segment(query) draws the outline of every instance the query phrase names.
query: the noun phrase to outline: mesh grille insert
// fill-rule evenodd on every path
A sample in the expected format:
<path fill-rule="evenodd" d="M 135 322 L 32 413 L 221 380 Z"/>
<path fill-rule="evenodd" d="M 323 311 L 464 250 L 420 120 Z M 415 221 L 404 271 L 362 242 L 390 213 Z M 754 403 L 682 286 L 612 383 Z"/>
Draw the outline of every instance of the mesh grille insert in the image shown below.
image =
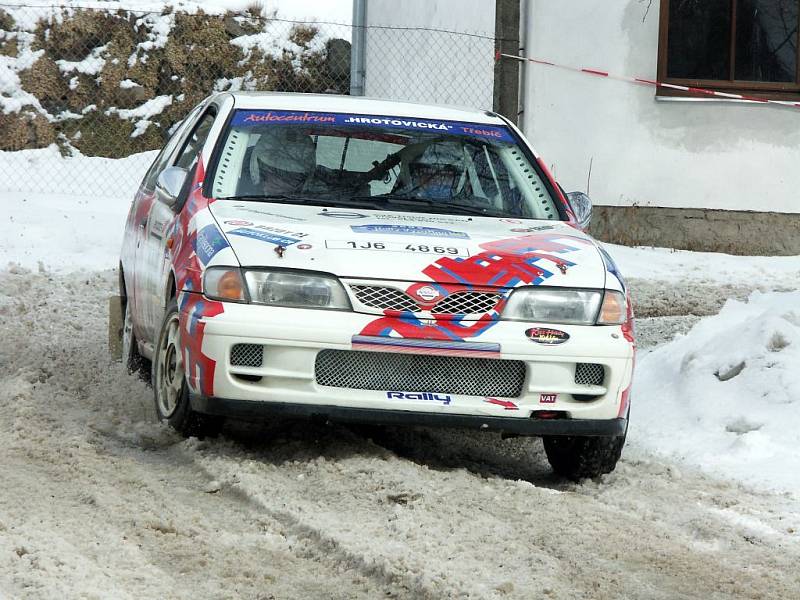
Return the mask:
<path fill-rule="evenodd" d="M 603 366 L 599 364 L 589 363 L 576 363 L 575 379 L 575 383 L 579 385 L 589 385 L 602 386 L 605 376 L 605 370 Z"/>
<path fill-rule="evenodd" d="M 524 362 L 510 360 L 440 356 L 342 350 L 323 350 L 316 356 L 315 375 L 318 385 L 334 387 L 366 390 L 424 392 L 479 396 L 493 396 L 509 398 L 519 397 L 522 393 L 526 371 Z"/>
<path fill-rule="evenodd" d="M 253 367 L 261 367 L 263 363 L 263 346 L 258 344 L 236 344 L 231 348 L 230 366 Z"/>
<path fill-rule="evenodd" d="M 417 303 L 409 296 L 404 292 L 396 288 L 385 286 L 351 285 L 350 287 L 360 302 L 366 306 L 383 310 L 418 311 L 419 309 Z"/>
<path fill-rule="evenodd" d="M 450 314 L 477 314 L 489 312 L 496 306 L 501 298 L 499 294 L 488 292 L 456 292 L 448 296 L 439 302 L 432 310 L 433 313 Z"/>

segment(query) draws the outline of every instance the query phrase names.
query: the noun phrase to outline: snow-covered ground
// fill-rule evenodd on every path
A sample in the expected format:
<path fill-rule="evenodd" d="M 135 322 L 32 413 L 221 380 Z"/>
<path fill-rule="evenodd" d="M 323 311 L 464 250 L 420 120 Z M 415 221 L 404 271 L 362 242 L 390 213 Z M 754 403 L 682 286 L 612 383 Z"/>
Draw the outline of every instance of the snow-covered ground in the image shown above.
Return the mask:
<path fill-rule="evenodd" d="M 538 598 L 791 598 L 800 596 L 800 500 L 799 415 L 800 294 L 791 291 L 800 277 L 800 258 L 754 258 L 610 246 L 637 299 L 640 350 L 629 443 L 615 473 L 576 485 L 552 477 L 539 441 L 450 431 L 390 429 L 383 431 L 284 423 L 261 427 L 232 423 L 220 440 L 185 441 L 154 421 L 150 388 L 107 357 L 106 297 L 114 291 L 121 230 L 137 181 L 119 162 L 77 158 L 91 161 L 94 174 L 118 183 L 106 196 L 81 196 L 79 179 L 66 181 L 62 196 L 41 195 L 36 176 L 0 190 L 0 582 L 0 598 Z M 32 160 L 38 177 L 53 171 L 55 156 L 44 151 L 0 156 L 0 161 Z M 128 158 L 145 169 L 153 155 Z"/>
<path fill-rule="evenodd" d="M 258 4 L 268 13 L 277 10 L 280 18 L 299 21 L 312 21 L 348 24 L 352 23 L 352 0 L 179 0 L 62 0 L 54 2 L 53 0 L 0 0 L 0 6 L 14 15 L 17 8 L 25 8 L 17 12 L 24 22 L 30 21 L 32 15 L 48 14 L 55 7 L 95 8 L 113 10 L 128 10 L 144 12 L 161 12 L 166 7 L 171 7 L 176 11 L 193 13 L 200 9 L 209 14 L 223 13 L 227 11 L 241 11 Z"/>

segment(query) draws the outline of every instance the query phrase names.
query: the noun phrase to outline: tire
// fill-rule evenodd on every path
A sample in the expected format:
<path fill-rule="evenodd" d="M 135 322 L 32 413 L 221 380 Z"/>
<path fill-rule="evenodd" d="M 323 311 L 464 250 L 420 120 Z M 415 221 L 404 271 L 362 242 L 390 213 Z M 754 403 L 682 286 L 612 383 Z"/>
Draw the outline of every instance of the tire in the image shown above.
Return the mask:
<path fill-rule="evenodd" d="M 224 418 L 195 412 L 191 407 L 188 386 L 185 376 L 180 340 L 179 314 L 176 300 L 174 299 L 168 304 L 155 349 L 152 365 L 152 380 L 156 413 L 160 421 L 165 421 L 174 429 L 185 437 L 196 437 L 200 439 L 207 437 L 216 437 L 222 429 Z"/>
<path fill-rule="evenodd" d="M 129 374 L 136 374 L 145 381 L 150 381 L 151 365 L 149 360 L 139 354 L 138 343 L 133 330 L 132 313 L 131 302 L 130 298 L 125 297 L 125 303 L 122 332 L 122 362 Z"/>
<path fill-rule="evenodd" d="M 543 438 L 544 448 L 549 462 L 555 473 L 575 481 L 579 481 L 585 478 L 592 478 L 612 472 L 621 456 L 626 437 L 626 433 L 620 436 L 585 437 L 581 436 L 547 436 Z"/>

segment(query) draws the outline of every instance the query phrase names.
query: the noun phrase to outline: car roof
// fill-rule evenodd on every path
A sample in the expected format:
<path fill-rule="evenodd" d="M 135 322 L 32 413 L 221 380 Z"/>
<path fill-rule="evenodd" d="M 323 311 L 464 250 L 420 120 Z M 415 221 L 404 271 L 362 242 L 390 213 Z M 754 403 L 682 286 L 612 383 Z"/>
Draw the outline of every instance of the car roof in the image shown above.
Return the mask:
<path fill-rule="evenodd" d="M 300 110 L 305 111 L 343 113 L 461 121 L 498 125 L 502 125 L 506 123 L 495 113 L 474 109 L 387 100 L 367 97 L 325 94 L 286 93 L 282 92 L 228 92 L 234 99 L 234 108 L 246 109 Z"/>

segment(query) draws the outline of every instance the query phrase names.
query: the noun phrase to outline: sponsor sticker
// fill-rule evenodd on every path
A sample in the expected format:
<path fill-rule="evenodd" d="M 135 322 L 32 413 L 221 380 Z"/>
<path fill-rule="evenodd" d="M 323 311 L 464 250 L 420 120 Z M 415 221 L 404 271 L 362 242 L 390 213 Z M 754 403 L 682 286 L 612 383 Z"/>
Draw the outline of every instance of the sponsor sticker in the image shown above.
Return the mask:
<path fill-rule="evenodd" d="M 195 240 L 195 253 L 202 264 L 206 264 L 220 251 L 228 246 L 227 242 L 215 225 L 211 224 L 202 228 L 197 234 Z"/>
<path fill-rule="evenodd" d="M 297 244 L 297 249 L 302 250 L 307 250 L 312 248 L 312 245 L 307 243 Z"/>
<path fill-rule="evenodd" d="M 514 228 L 510 229 L 511 232 L 516 233 L 529 233 L 550 230 L 554 229 L 555 226 L 547 225 L 545 226 L 538 226 L 523 228 Z"/>
<path fill-rule="evenodd" d="M 283 219 L 302 222 L 306 221 L 306 219 L 299 217 L 281 214 L 268 211 L 251 208 L 249 208 L 243 205 L 237 205 L 233 207 L 239 209 L 237 212 L 242 212 L 263 215 Z"/>
<path fill-rule="evenodd" d="M 256 229 L 240 228 L 227 232 L 230 235 L 235 235 L 245 237 L 273 244 L 277 246 L 281 246 L 285 247 L 299 242 L 301 240 L 280 235 L 267 231 Z"/>
<path fill-rule="evenodd" d="M 539 401 L 540 404 L 553 404 L 557 402 L 558 398 L 558 394 L 554 393 L 541 393 Z"/>
<path fill-rule="evenodd" d="M 418 400 L 441 402 L 445 405 L 449 405 L 452 400 L 452 396 L 444 394 L 438 394 L 426 392 L 400 392 L 390 391 L 386 393 L 387 399 Z"/>
<path fill-rule="evenodd" d="M 232 120 L 232 126 L 243 127 L 265 125 L 307 125 L 315 128 L 328 126 L 337 127 L 347 126 L 365 128 L 374 127 L 398 129 L 409 131 L 425 131 L 477 138 L 493 139 L 506 142 L 514 142 L 514 137 L 506 127 L 466 122 L 379 115 L 366 115 L 342 113 L 331 113 L 300 111 L 261 110 L 237 110 Z"/>
<path fill-rule="evenodd" d="M 228 220 L 223 222 L 225 223 L 225 224 L 233 226 L 248 227 L 253 225 L 253 223 L 249 221 L 241 220 Z"/>
<path fill-rule="evenodd" d="M 404 252 L 424 254 L 431 254 L 445 256 L 466 257 L 470 256 L 469 250 L 464 247 L 441 244 L 409 244 L 400 242 L 368 241 L 326 240 L 325 244 L 327 248 L 332 249 L 359 250 L 366 250 L 396 252 Z"/>
<path fill-rule="evenodd" d="M 350 226 L 354 233 L 378 233 L 398 235 L 406 235 L 439 238 L 464 239 L 469 239 L 469 235 L 463 232 L 454 231 L 440 228 L 408 225 L 376 224 L 368 224 L 370 225 Z"/>
<path fill-rule="evenodd" d="M 530 328 L 525 333 L 530 340 L 543 345 L 558 345 L 567 342 L 570 338 L 569 334 L 559 330 L 547 328 Z"/>
<path fill-rule="evenodd" d="M 389 213 L 377 213 L 370 216 L 377 220 L 389 221 L 412 222 L 446 224 L 454 224 L 469 223 L 469 219 L 465 218 L 432 216 L 399 214 Z"/>

